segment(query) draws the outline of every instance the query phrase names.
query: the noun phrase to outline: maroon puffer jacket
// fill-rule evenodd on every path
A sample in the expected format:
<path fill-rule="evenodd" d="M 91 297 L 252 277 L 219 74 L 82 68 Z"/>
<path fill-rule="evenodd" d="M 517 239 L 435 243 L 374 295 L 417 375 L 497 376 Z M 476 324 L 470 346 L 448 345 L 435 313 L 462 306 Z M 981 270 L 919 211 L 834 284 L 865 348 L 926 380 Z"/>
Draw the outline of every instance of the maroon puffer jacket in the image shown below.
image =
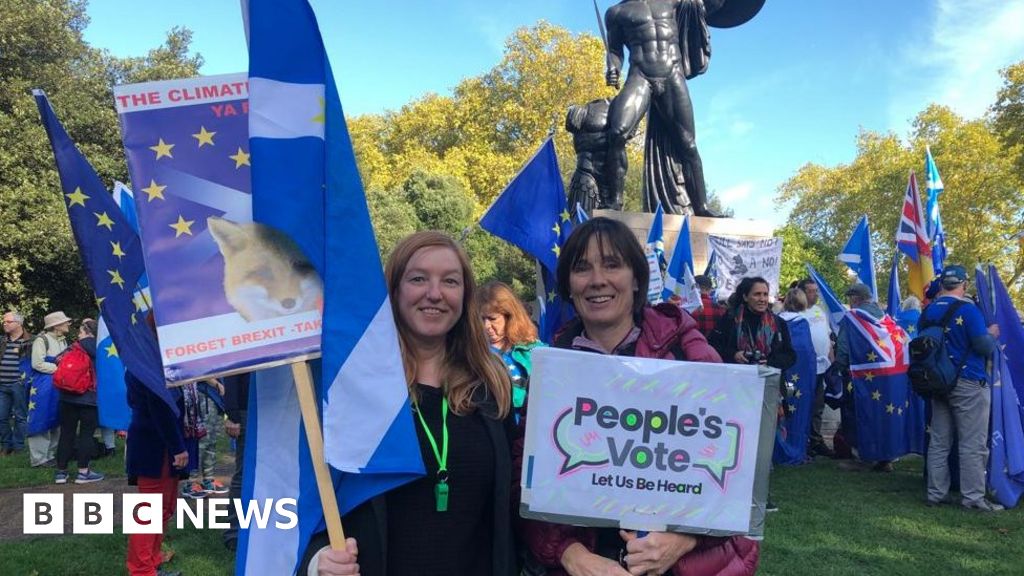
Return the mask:
<path fill-rule="evenodd" d="M 670 303 L 644 309 L 641 330 L 635 353 L 638 357 L 674 359 L 673 349 L 681 349 L 687 360 L 720 363 L 722 359 L 707 342 L 691 316 Z M 679 560 L 672 568 L 673 576 L 751 576 L 755 574 L 759 559 L 759 543 L 736 535 L 735 537 L 698 537 L 697 547 Z M 597 538 L 597 529 L 523 520 L 520 527 L 524 540 L 537 560 L 546 567 L 548 576 L 561 576 L 567 574 L 560 566 L 561 555 L 571 544 L 580 543 L 590 550 L 594 550 Z M 555 347 L 567 347 L 582 328 L 578 325 L 567 327 L 566 332 L 556 337 Z M 522 466 L 522 439 L 513 449 L 517 478 Z"/>

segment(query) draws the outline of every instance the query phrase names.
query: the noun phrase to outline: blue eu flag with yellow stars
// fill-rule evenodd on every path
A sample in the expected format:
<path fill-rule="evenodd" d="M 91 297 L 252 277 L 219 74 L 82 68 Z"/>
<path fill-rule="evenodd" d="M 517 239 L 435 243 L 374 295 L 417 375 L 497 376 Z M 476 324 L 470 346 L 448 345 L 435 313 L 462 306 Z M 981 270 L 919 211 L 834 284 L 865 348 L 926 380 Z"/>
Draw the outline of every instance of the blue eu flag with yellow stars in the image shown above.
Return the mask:
<path fill-rule="evenodd" d="M 784 414 L 779 418 L 773 457 L 773 463 L 783 465 L 799 465 L 805 462 L 811 422 L 816 384 L 816 361 L 817 355 L 814 349 L 808 320 L 801 315 L 786 320 L 792 346 L 796 354 L 797 362 L 783 373 L 782 378 L 791 392 L 783 401 Z"/>
<path fill-rule="evenodd" d="M 169 405 L 176 415 L 178 410 L 163 377 L 160 355 L 156 339 L 133 299 L 136 286 L 144 271 L 140 240 L 90 164 L 77 148 L 55 115 L 45 94 L 35 89 L 34 94 L 41 117 L 53 150 L 72 230 L 88 278 L 118 354 L 128 370 Z"/>
<path fill-rule="evenodd" d="M 573 221 L 566 207 L 566 196 L 553 141 L 549 137 L 495 201 L 481 219 L 480 227 L 518 247 L 537 259 L 541 269 L 538 299 L 541 304 L 540 338 L 549 344 L 556 331 L 572 317 L 572 307 L 557 296 L 555 272 L 561 247 L 572 231 Z"/>

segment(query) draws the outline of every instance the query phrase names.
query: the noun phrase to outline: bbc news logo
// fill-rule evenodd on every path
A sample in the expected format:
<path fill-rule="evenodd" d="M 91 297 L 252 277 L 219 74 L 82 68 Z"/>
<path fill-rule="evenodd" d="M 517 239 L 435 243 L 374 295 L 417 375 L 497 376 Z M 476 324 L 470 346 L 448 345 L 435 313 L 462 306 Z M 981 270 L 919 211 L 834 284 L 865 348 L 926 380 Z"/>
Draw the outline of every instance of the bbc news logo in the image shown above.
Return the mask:
<path fill-rule="evenodd" d="M 252 525 L 258 529 L 265 529 L 269 526 L 282 530 L 294 529 L 298 526 L 297 504 L 295 499 L 287 498 L 244 501 L 240 499 L 210 498 L 195 500 L 194 510 L 185 500 L 178 498 L 175 505 L 176 527 L 182 529 L 189 524 L 196 529 L 226 529 L 230 527 L 227 520 L 233 508 L 240 528 L 247 529 Z M 115 512 L 114 495 L 101 493 L 74 493 L 72 497 L 71 517 L 73 534 L 113 534 Z M 23 534 L 63 534 L 65 529 L 65 494 L 27 494 L 23 494 Z M 121 529 L 122 534 L 159 534 L 163 532 L 163 503 L 161 494 L 140 493 L 132 494 L 122 494 L 121 505 L 122 516 Z"/>

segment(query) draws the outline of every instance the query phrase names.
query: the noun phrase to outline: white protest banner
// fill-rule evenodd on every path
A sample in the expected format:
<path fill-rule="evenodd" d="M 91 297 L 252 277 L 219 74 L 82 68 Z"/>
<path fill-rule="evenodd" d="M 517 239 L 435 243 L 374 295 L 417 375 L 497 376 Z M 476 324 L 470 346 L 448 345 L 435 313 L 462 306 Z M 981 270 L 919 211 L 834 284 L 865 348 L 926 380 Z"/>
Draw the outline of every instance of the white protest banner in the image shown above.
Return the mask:
<path fill-rule="evenodd" d="M 649 268 L 649 278 L 647 298 L 652 305 L 661 302 L 661 297 L 664 287 L 664 283 L 658 254 L 653 243 L 649 243 L 644 245 L 645 254 Z"/>
<path fill-rule="evenodd" d="M 733 293 L 741 280 L 745 277 L 762 277 L 768 281 L 770 297 L 773 301 L 778 291 L 781 266 L 782 242 L 781 238 L 771 238 L 753 239 L 708 235 L 709 246 L 716 255 L 717 281 L 716 298 L 721 299 Z"/>
<path fill-rule="evenodd" d="M 763 533 L 763 509 L 773 444 L 778 393 L 778 370 L 749 366 L 642 359 L 547 348 L 534 350 L 522 480 L 521 516 L 553 522 L 589 526 L 613 526 L 636 530 L 689 532 L 722 535 Z"/>

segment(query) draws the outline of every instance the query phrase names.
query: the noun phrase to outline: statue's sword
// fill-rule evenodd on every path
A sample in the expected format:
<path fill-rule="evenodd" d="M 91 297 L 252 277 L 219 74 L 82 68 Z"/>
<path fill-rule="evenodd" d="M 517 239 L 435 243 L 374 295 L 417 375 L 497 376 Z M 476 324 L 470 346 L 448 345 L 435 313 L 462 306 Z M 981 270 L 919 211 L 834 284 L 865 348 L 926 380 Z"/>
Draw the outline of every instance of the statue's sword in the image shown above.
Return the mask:
<path fill-rule="evenodd" d="M 597 0 L 593 0 L 594 8 L 599 30 L 606 52 L 606 70 L 610 69 L 611 61 L 611 54 L 609 48 L 606 29 L 605 28 L 603 18 L 597 4 Z M 616 82 L 615 87 L 617 90 L 619 87 L 618 82 Z"/>

